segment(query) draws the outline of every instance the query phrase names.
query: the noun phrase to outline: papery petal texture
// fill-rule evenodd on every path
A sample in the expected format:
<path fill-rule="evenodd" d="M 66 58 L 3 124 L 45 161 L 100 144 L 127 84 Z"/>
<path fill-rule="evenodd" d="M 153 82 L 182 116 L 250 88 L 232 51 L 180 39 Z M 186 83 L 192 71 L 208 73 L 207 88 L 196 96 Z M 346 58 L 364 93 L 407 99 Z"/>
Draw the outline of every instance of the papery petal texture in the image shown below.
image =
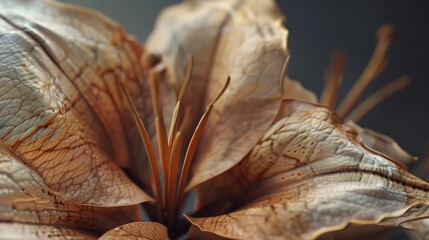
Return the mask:
<path fill-rule="evenodd" d="M 325 107 L 303 102 L 290 100 L 283 118 L 273 125 L 245 159 L 232 169 L 212 180 L 211 189 L 203 190 L 204 184 L 199 189 L 199 195 L 203 205 L 209 198 L 204 197 L 207 192 L 223 190 L 223 195 L 233 199 L 241 199 L 241 203 L 235 203 L 235 210 L 224 215 L 204 218 L 190 218 L 190 221 L 202 229 L 225 237 L 237 239 L 313 239 L 324 233 L 341 229 L 350 223 L 367 224 L 379 224 L 385 226 L 396 226 L 403 222 L 428 216 L 427 210 L 429 202 L 429 184 L 408 173 L 402 166 L 365 146 L 354 129 L 347 125 L 334 113 Z M 225 179 L 235 179 L 236 184 L 231 184 L 232 189 L 228 189 Z"/>
<path fill-rule="evenodd" d="M 167 230 L 165 226 L 161 224 L 153 222 L 133 222 L 135 223 L 130 223 L 116 228 L 109 231 L 102 236 L 99 240 L 106 240 L 110 239 L 115 240 L 119 240 L 123 239 L 125 240 L 132 239 L 139 240 L 137 239 L 152 240 L 168 240 L 169 238 L 167 232 Z"/>
<path fill-rule="evenodd" d="M 353 127 L 358 133 L 364 144 L 368 147 L 383 154 L 392 159 L 400 163 L 408 169 L 417 161 L 417 157 L 413 156 L 400 147 L 396 141 L 390 137 L 366 128 L 362 128 L 350 121 L 348 121 L 347 124 Z"/>
<path fill-rule="evenodd" d="M 0 2 L 0 109 L 0 138 L 21 155 L 26 164 L 36 171 L 51 189 L 62 194 L 66 198 L 80 203 L 107 206 L 127 205 L 152 200 L 126 177 L 116 164 L 126 165 L 131 157 L 129 141 L 138 136 L 136 132 L 131 133 L 134 126 L 119 87 L 119 80 L 131 88 L 133 96 L 140 95 L 142 78 L 139 59 L 142 50 L 136 42 L 130 38 L 114 23 L 100 15 L 89 11 L 50 1 L 5 1 Z"/>
<path fill-rule="evenodd" d="M 0 147 L 0 222 L 3 222 L 1 226 L 7 228 L 4 222 L 22 223 L 24 225 L 11 225 L 10 230 L 0 231 L 6 235 L 11 234 L 26 234 L 26 232 L 37 232 L 34 227 L 28 225 L 41 225 L 40 231 L 43 232 L 44 226 L 47 232 L 53 231 L 56 232 L 62 229 L 79 229 L 86 230 L 95 234 L 128 222 L 137 220 L 139 216 L 137 206 L 130 206 L 107 208 L 81 205 L 75 202 L 65 199 L 61 194 L 50 189 L 36 172 L 27 167 L 21 160 L 22 157 L 18 155 L 2 143 Z M 17 228 L 16 232 L 11 230 Z M 49 227 L 49 225 L 57 227 Z"/>

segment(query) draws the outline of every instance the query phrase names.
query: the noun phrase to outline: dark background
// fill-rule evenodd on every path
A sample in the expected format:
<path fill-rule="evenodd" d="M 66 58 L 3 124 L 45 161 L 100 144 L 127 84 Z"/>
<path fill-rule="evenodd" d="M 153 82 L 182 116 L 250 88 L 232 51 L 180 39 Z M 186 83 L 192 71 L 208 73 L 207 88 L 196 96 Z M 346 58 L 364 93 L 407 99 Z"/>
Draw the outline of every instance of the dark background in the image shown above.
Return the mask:
<path fill-rule="evenodd" d="M 375 42 L 375 33 L 379 26 L 385 23 L 391 23 L 396 27 L 397 37 L 389 53 L 389 65 L 381 75 L 367 90 L 368 95 L 387 83 L 396 79 L 404 74 L 410 74 L 414 80 L 410 86 L 389 98 L 358 123 L 364 127 L 370 128 L 393 137 L 406 150 L 422 159 L 429 140 L 429 74 L 429 2 L 424 0 L 353 0 L 347 1 L 337 0 L 312 1 L 308 0 L 287 0 L 278 2 L 286 17 L 286 27 L 290 30 L 289 41 L 289 46 L 292 57 L 288 69 L 288 75 L 292 78 L 300 80 L 305 86 L 319 94 L 323 86 L 324 73 L 331 60 L 332 50 L 341 49 L 347 53 L 347 63 L 340 98 L 344 97 L 345 93 L 359 76 L 366 65 L 372 53 Z M 180 2 L 176 0 L 124 0 L 120 1 L 110 0 L 65 0 L 69 2 L 97 9 L 115 20 L 125 27 L 127 31 L 144 41 L 152 29 L 156 17 L 162 8 L 170 4 Z"/>
<path fill-rule="evenodd" d="M 378 27 L 384 23 L 391 23 L 396 27 L 397 37 L 389 53 L 389 65 L 377 80 L 368 88 L 367 93 L 371 93 L 404 74 L 411 74 L 414 80 L 411 86 L 389 98 L 363 119 L 359 124 L 364 127 L 370 128 L 391 136 L 405 149 L 422 160 L 427 145 L 429 141 L 429 77 L 429 5 L 427 0 L 327 0 L 321 1 L 299 0 L 285 0 L 278 2 L 287 18 L 286 25 L 290 32 L 289 39 L 289 47 L 292 55 L 287 74 L 292 78 L 300 80 L 305 86 L 319 94 L 322 89 L 324 72 L 331 60 L 331 54 L 334 49 L 343 49 L 347 55 L 347 64 L 340 98 L 342 98 L 365 67 L 373 51 L 375 40 L 375 33 Z M 67 0 L 73 3 L 97 9 L 123 25 L 129 32 L 144 41 L 148 35 L 160 10 L 165 6 L 180 1 L 166 0 L 124 0 L 120 1 L 110 0 Z"/>

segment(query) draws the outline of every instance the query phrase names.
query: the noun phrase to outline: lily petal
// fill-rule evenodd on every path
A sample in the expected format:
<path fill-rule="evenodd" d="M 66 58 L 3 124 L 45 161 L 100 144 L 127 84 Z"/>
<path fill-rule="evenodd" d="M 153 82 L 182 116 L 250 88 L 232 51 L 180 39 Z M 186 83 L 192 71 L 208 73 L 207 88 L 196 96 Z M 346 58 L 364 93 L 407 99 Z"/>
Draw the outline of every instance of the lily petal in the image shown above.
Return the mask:
<path fill-rule="evenodd" d="M 45 226 L 47 232 L 54 231 L 59 231 L 59 229 L 51 228 L 46 225 L 60 225 L 67 229 L 68 228 L 85 229 L 94 233 L 115 227 L 122 224 L 138 219 L 138 211 L 137 206 L 131 206 L 108 208 L 81 205 L 66 199 L 60 194 L 50 189 L 39 175 L 21 162 L 21 157 L 8 148 L 2 143 L 0 146 L 0 185 L 2 190 L 0 192 L 0 222 L 11 222 Z M 18 225 L 16 226 L 10 226 L 21 230 L 15 233 L 23 235 L 27 231 L 39 233 L 31 227 Z M 4 232 L 5 236 L 15 232 L 9 230 Z M 40 232 L 44 231 L 42 226 Z M 3 223 L 2 227 L 6 227 Z"/>
<path fill-rule="evenodd" d="M 134 96 L 140 93 L 141 72 L 139 59 L 141 50 L 135 41 L 127 37 L 119 27 L 102 16 L 89 11 L 50 1 L 11 1 L 7 0 L 0 3 L 0 30 L 1 34 L 0 55 L 0 109 L 0 138 L 24 157 L 23 161 L 41 176 L 50 188 L 63 194 L 65 198 L 84 204 L 110 206 L 127 205 L 152 200 L 127 178 L 114 162 L 126 164 L 130 157 L 128 153 L 129 147 L 127 141 L 133 138 L 126 133 L 133 129 L 134 125 L 126 107 L 125 100 L 121 95 L 118 85 L 121 80 L 132 86 Z"/>
<path fill-rule="evenodd" d="M 15 223 L 0 223 L 0 239 L 17 240 L 25 239 L 28 240 L 41 240 L 45 239 L 60 240 L 68 239 L 81 240 L 93 240 L 97 239 L 97 235 L 81 230 L 71 228 L 54 226 L 46 225 L 30 225 Z"/>
<path fill-rule="evenodd" d="M 119 240 L 123 239 L 125 240 L 132 239 L 165 240 L 169 239 L 166 228 L 164 225 L 154 222 L 133 222 L 135 223 L 130 223 L 116 228 L 109 231 L 102 236 L 99 240 L 106 240 L 110 239 L 115 240 Z"/>
<path fill-rule="evenodd" d="M 186 62 L 190 56 L 194 56 L 195 61 L 192 79 L 189 87 L 192 91 L 192 95 L 186 96 L 184 103 L 193 103 L 193 116 L 197 116 L 204 105 L 211 101 L 223 86 L 227 77 L 231 75 L 231 84 L 214 108 L 199 145 L 199 153 L 196 160 L 193 177 L 188 187 L 196 185 L 224 172 L 243 159 L 272 123 L 279 110 L 282 94 L 281 70 L 288 56 L 286 45 L 287 30 L 282 26 L 281 19 L 274 1 L 258 1 L 246 0 L 226 1 L 188 1 L 169 8 L 162 13 L 151 36 L 146 45 L 149 51 L 161 54 L 173 85 L 180 86 L 182 80 L 185 76 Z"/>
<path fill-rule="evenodd" d="M 412 156 L 399 146 L 397 142 L 390 137 L 366 128 L 362 128 L 351 121 L 348 121 L 347 124 L 353 127 L 358 133 L 363 142 L 366 146 L 387 156 L 401 163 L 408 169 L 417 161 L 417 157 Z"/>
<path fill-rule="evenodd" d="M 363 224 L 379 224 L 385 226 L 396 226 L 405 221 L 428 216 L 427 209 L 429 205 L 429 184 L 408 173 L 399 165 L 363 145 L 356 131 L 347 125 L 336 115 L 325 107 L 297 101 L 289 101 L 289 110 L 282 119 L 273 126 L 254 148 L 246 159 L 225 174 L 235 177 L 241 186 L 241 191 L 235 193 L 231 191 L 229 197 L 242 198 L 242 205 L 236 210 L 225 215 L 202 218 L 189 218 L 191 222 L 204 231 L 208 231 L 224 237 L 239 239 L 256 239 L 261 238 L 282 239 L 286 236 L 290 239 L 313 239 L 324 233 L 341 229 L 350 223 Z"/>

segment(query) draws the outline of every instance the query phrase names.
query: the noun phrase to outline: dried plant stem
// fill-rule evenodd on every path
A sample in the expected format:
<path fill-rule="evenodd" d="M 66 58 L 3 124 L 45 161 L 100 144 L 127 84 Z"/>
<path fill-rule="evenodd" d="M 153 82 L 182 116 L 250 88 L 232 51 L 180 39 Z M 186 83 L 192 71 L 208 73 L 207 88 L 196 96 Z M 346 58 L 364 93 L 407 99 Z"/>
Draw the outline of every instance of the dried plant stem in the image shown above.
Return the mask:
<path fill-rule="evenodd" d="M 162 94 L 160 90 L 159 81 L 160 81 L 158 73 L 154 70 L 149 71 L 149 77 L 151 89 L 151 98 L 152 102 L 153 110 L 155 114 L 155 121 L 156 133 L 158 141 L 158 145 L 159 155 L 162 165 L 164 181 L 164 186 L 168 181 L 169 163 L 168 165 L 170 151 L 168 146 L 166 129 L 164 123 L 162 108 L 161 100 Z M 165 206 L 165 198 L 167 195 L 167 189 L 165 186 L 164 189 L 163 200 Z"/>
<path fill-rule="evenodd" d="M 166 202 L 167 210 L 168 225 L 169 229 L 173 229 L 175 218 L 176 220 L 175 213 L 176 193 L 177 175 L 179 168 L 179 159 L 184 138 L 182 130 L 180 130 L 175 134 L 175 138 L 174 138 L 170 156 L 170 163 L 168 175 L 168 182 L 166 186 L 167 190 Z"/>
<path fill-rule="evenodd" d="M 127 104 L 133 116 L 135 122 L 138 128 L 140 136 L 143 141 L 144 145 L 148 158 L 152 173 L 154 175 L 156 199 L 158 219 L 162 223 L 164 218 L 163 213 L 162 192 L 160 172 L 156 158 L 156 155 L 148 133 L 141 119 L 138 114 L 137 110 L 131 99 L 131 98 L 122 82 L 120 82 L 121 88 L 126 97 Z"/>
<path fill-rule="evenodd" d="M 224 86 L 221 90 L 217 96 L 207 107 L 205 112 L 201 118 L 192 136 L 187 149 L 186 152 L 181 172 L 179 179 L 179 186 L 177 192 L 177 206 L 176 210 L 181 209 L 183 203 L 184 193 L 185 186 L 188 175 L 194 154 L 199 140 L 202 134 L 204 128 L 207 122 L 214 105 L 217 101 L 223 94 L 227 88 L 230 82 L 230 78 L 229 76 Z"/>
<path fill-rule="evenodd" d="M 188 62 L 188 65 L 185 79 L 184 84 L 183 84 L 176 104 L 174 110 L 173 114 L 172 121 L 169 132 L 169 138 L 168 142 L 171 149 L 172 143 L 173 145 L 174 136 L 177 131 L 178 119 L 182 101 L 190 80 L 192 74 L 193 64 L 193 57 L 191 57 Z"/>
<path fill-rule="evenodd" d="M 386 55 L 389 48 L 393 39 L 394 33 L 394 28 L 390 25 L 384 25 L 379 28 L 377 33 L 377 37 L 378 41 L 373 54 L 367 66 L 360 77 L 356 82 L 345 98 L 338 107 L 336 112 L 343 118 L 351 109 L 363 92 L 367 87 L 379 74 L 384 68 L 387 64 L 387 60 Z"/>
<path fill-rule="evenodd" d="M 370 111 L 381 102 L 386 98 L 391 95 L 407 86 L 411 83 L 411 77 L 407 76 L 403 76 L 398 79 L 386 85 L 376 92 L 369 97 L 359 105 L 348 115 L 346 119 L 349 119 L 355 122 L 357 122 Z"/>
<path fill-rule="evenodd" d="M 343 76 L 346 59 L 345 55 L 343 51 L 335 51 L 333 55 L 332 61 L 332 65 L 328 73 L 329 74 L 326 80 L 325 88 L 323 90 L 319 102 L 332 108 L 334 107 L 339 87 L 340 87 Z"/>

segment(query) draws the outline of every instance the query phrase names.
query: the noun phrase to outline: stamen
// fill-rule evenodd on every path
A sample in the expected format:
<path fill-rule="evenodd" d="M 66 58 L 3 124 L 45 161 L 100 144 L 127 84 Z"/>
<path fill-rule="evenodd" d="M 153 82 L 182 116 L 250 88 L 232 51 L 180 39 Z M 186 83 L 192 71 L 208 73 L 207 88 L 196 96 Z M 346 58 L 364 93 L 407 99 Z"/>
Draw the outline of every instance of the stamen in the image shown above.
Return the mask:
<path fill-rule="evenodd" d="M 161 160 L 164 176 L 164 184 L 168 184 L 168 175 L 169 169 L 168 171 L 169 150 L 167 140 L 166 128 L 165 128 L 162 109 L 161 99 L 161 95 L 159 83 L 159 75 L 153 69 L 149 73 L 150 84 L 151 88 L 151 97 L 153 108 L 155 115 L 155 121 L 156 133 L 158 141 L 158 145 L 159 155 Z M 164 196 L 165 198 L 167 189 L 164 186 Z"/>
<path fill-rule="evenodd" d="M 386 98 L 391 95 L 408 86 L 411 82 L 411 77 L 407 76 L 403 76 L 395 81 L 389 83 L 383 87 L 375 93 L 369 97 L 354 109 L 354 111 L 348 115 L 346 119 L 350 119 L 354 122 L 357 122 L 370 111 Z"/>
<path fill-rule="evenodd" d="M 163 222 L 163 213 L 162 196 L 162 192 L 160 174 L 156 158 L 155 151 L 152 144 L 148 133 L 140 117 L 139 116 L 136 108 L 132 101 L 130 96 L 121 80 L 120 83 L 120 87 L 126 98 L 127 104 L 133 116 L 135 122 L 138 128 L 140 136 L 143 141 L 144 145 L 148 158 L 151 170 L 154 177 L 155 183 L 155 187 L 156 201 L 158 213 L 158 220 Z"/>
<path fill-rule="evenodd" d="M 204 128 L 207 122 L 209 116 L 212 110 L 214 105 L 223 94 L 229 85 L 230 81 L 230 77 L 229 76 L 224 86 L 221 90 L 217 96 L 206 108 L 205 112 L 201 118 L 192 136 L 188 146 L 186 152 L 181 172 L 179 179 L 179 186 L 177 194 L 178 198 L 177 205 L 177 209 L 181 209 L 183 202 L 184 189 L 192 161 L 198 142 L 202 134 Z"/>
<path fill-rule="evenodd" d="M 171 148 L 173 143 L 174 135 L 177 130 L 179 112 L 180 112 L 181 103 L 187 88 L 192 74 L 193 64 L 193 58 L 192 56 L 189 60 L 185 79 L 184 83 L 182 86 L 179 96 L 178 100 L 175 106 L 173 115 L 172 119 L 172 123 L 170 127 L 168 144 Z"/>
<path fill-rule="evenodd" d="M 320 103 L 328 106 L 333 109 L 335 103 L 339 87 L 340 87 L 343 76 L 345 63 L 346 59 L 345 55 L 343 51 L 335 51 L 333 55 L 332 61 L 332 65 L 329 70 L 329 76 L 327 77 L 325 87 L 322 92 L 320 99 Z"/>
<path fill-rule="evenodd" d="M 185 117 L 183 121 L 182 125 L 179 131 L 175 135 L 172 147 L 170 158 L 170 163 L 168 177 L 169 180 L 167 188 L 168 188 L 167 194 L 168 194 L 166 199 L 167 203 L 168 220 L 169 228 L 172 229 L 174 224 L 175 216 L 175 211 L 177 179 L 179 168 L 180 161 L 179 160 L 184 139 L 183 133 L 189 126 L 191 117 L 190 116 L 190 110 L 191 109 L 187 108 L 185 113 Z"/>
<path fill-rule="evenodd" d="M 387 51 L 390 46 L 393 39 L 394 33 L 394 28 L 390 25 L 384 25 L 379 28 L 377 34 L 378 42 L 375 49 L 370 61 L 360 77 L 346 96 L 338 108 L 336 112 L 343 118 L 351 109 L 357 100 L 370 83 L 375 79 L 384 68 L 387 64 L 387 59 L 386 57 Z"/>

